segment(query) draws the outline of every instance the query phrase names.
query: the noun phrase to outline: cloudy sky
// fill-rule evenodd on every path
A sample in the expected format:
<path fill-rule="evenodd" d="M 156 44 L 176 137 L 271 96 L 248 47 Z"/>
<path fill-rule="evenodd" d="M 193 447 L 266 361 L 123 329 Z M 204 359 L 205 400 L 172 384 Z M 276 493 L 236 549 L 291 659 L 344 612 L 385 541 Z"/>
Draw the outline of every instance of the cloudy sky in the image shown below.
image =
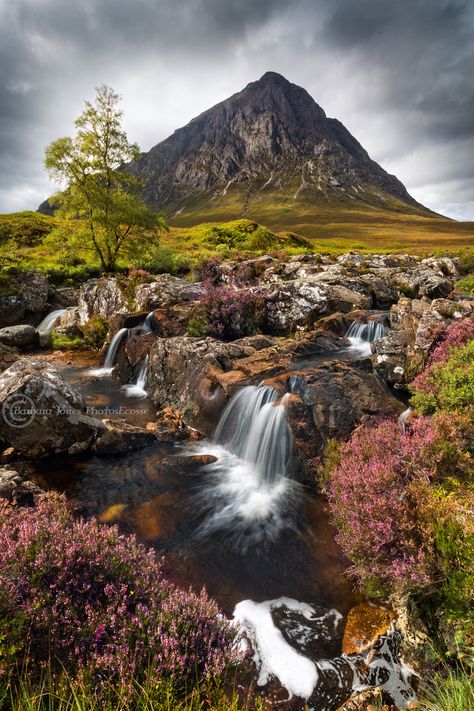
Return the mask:
<path fill-rule="evenodd" d="M 73 133 L 73 121 L 81 113 L 84 99 L 95 97 L 94 87 L 104 82 L 122 94 L 128 138 L 145 151 L 196 115 L 272 69 L 307 89 L 329 116 L 340 119 L 384 169 L 397 175 L 416 199 L 435 210 L 458 219 L 474 219 L 474 0 L 0 0 L 0 212 L 35 208 L 53 190 L 43 170 L 43 149 L 52 139 Z"/>

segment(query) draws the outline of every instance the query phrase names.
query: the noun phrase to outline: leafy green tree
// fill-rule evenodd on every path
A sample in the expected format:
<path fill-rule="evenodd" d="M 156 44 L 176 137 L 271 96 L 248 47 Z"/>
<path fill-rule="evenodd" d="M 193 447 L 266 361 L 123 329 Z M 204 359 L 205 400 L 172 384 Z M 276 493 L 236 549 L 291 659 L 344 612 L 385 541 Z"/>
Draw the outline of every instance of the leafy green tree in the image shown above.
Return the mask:
<path fill-rule="evenodd" d="M 117 108 L 120 96 L 108 87 L 103 85 L 97 88 L 95 105 L 88 101 L 83 112 L 75 122 L 77 130 L 74 138 L 62 137 L 52 142 L 45 150 L 45 166 L 51 179 L 58 183 L 63 190 L 51 199 L 58 207 L 57 215 L 66 220 L 51 233 L 50 241 L 62 246 L 63 250 L 70 253 L 88 246 L 95 252 L 104 271 L 114 271 L 119 256 L 126 255 L 142 259 L 157 247 L 159 231 L 167 228 L 164 218 L 149 210 L 139 195 L 139 184 L 135 175 L 123 169 L 125 165 L 139 156 L 138 145 L 129 143 L 121 124 L 123 112 Z"/>

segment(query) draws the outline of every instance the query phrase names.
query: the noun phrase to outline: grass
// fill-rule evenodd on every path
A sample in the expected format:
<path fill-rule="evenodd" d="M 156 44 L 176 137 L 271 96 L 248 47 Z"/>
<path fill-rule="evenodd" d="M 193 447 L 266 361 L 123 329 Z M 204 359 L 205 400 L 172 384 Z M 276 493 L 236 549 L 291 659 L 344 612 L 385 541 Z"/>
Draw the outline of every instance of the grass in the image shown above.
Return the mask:
<path fill-rule="evenodd" d="M 474 223 L 461 223 L 415 210 L 402 213 L 398 204 L 387 210 L 359 202 L 353 205 L 350 200 L 327 203 L 281 202 L 268 200 L 249 212 L 248 217 L 256 218 L 262 227 L 248 219 L 228 219 L 236 216 L 237 203 L 230 198 L 226 204 L 212 203 L 213 208 L 172 218 L 170 232 L 162 234 L 160 246 L 149 264 L 134 263 L 133 257 L 119 259 L 117 271 L 127 271 L 132 265 L 147 269 L 153 273 L 168 272 L 177 274 L 185 273 L 204 258 L 216 256 L 222 259 L 253 256 L 265 253 L 291 255 L 312 252 L 336 255 L 349 251 L 393 253 L 406 252 L 421 255 L 442 255 L 461 256 L 469 272 L 474 262 Z M 12 262 L 23 268 L 46 273 L 53 285 L 75 285 L 100 275 L 100 268 L 94 253 L 84 248 L 65 254 L 60 245 L 51 244 L 48 239 L 49 232 L 56 222 L 56 218 L 29 212 L 0 215 L 0 265 L 6 266 Z M 471 275 L 459 282 L 464 291 L 471 294 L 474 287 Z M 207 221 L 193 224 L 202 218 Z"/>
<path fill-rule="evenodd" d="M 188 693 L 173 686 L 170 682 L 151 673 L 143 685 L 135 684 L 133 698 L 128 693 L 112 685 L 98 699 L 92 685 L 86 680 L 74 679 L 65 672 L 59 677 L 53 676 L 49 670 L 44 670 L 41 677 L 33 682 L 33 676 L 26 670 L 20 675 L 13 689 L 5 690 L 0 695 L 0 707 L 6 711 L 158 711 L 236 711 L 264 711 L 261 699 L 252 697 L 250 692 L 237 694 L 234 688 L 225 689 L 221 679 L 213 679 L 205 683 L 201 682 Z"/>
<path fill-rule="evenodd" d="M 437 674 L 432 681 L 429 688 L 421 698 L 418 708 L 422 711 L 472 711 L 474 708 L 474 678 L 470 670 L 466 668 L 462 668 L 457 670 L 448 669 L 442 674 Z"/>

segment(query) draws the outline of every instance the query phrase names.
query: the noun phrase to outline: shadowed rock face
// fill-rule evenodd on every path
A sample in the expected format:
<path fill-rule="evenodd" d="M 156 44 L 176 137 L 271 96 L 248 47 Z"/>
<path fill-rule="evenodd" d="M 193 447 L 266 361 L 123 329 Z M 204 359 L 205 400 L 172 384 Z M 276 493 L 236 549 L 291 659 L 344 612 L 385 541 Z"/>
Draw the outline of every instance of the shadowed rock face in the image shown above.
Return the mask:
<path fill-rule="evenodd" d="M 387 207 L 386 196 L 395 198 L 413 207 L 420 207 L 397 178 L 389 174 L 370 158 L 366 151 L 338 120 L 329 118 L 305 90 L 273 72 L 267 72 L 257 81 L 251 83 L 241 91 L 197 117 L 146 153 L 129 168 L 143 180 L 143 195 L 148 204 L 172 215 L 184 212 L 197 201 L 230 195 L 239 195 L 241 211 L 245 211 L 253 195 L 276 192 L 282 198 L 299 198 L 320 199 L 324 197 L 364 199 Z"/>

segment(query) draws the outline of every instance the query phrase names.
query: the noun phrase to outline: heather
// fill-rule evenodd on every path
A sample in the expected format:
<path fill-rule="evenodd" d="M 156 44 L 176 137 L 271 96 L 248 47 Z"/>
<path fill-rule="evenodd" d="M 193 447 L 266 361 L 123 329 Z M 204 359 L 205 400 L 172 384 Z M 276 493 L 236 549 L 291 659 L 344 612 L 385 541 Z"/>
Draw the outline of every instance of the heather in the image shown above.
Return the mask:
<path fill-rule="evenodd" d="M 338 530 L 338 540 L 352 563 L 350 571 L 359 584 L 384 596 L 394 592 L 408 593 L 416 602 L 421 617 L 446 650 L 464 657 L 474 650 L 472 598 L 474 587 L 474 528 L 472 519 L 474 470 L 474 430 L 472 420 L 472 395 L 474 391 L 474 324 L 467 320 L 455 324 L 440 333 L 425 370 L 414 381 L 412 403 L 417 414 L 406 428 L 400 428 L 394 420 L 358 427 L 347 443 L 329 446 L 324 473 L 332 516 Z"/>
<path fill-rule="evenodd" d="M 250 289 L 237 289 L 225 286 L 217 286 L 208 279 L 204 284 L 205 292 L 201 298 L 199 306 L 188 321 L 187 326 L 187 331 L 189 335 L 197 336 L 208 335 L 224 340 L 231 340 L 257 333 L 264 321 L 265 309 L 263 301 L 259 295 Z"/>
<path fill-rule="evenodd" d="M 38 675 L 46 671 L 59 676 L 65 671 L 79 683 L 88 684 L 99 696 L 113 689 L 124 698 L 132 697 L 149 676 L 150 667 L 155 671 L 157 684 L 172 684 L 179 688 L 192 687 L 196 679 L 209 679 L 222 673 L 229 663 L 232 634 L 213 601 L 203 591 L 199 594 L 178 589 L 164 576 L 161 562 L 131 536 L 122 536 L 116 527 L 107 527 L 96 522 L 74 519 L 61 496 L 50 494 L 42 497 L 36 507 L 24 510 L 3 505 L 0 517 L 0 684 L 4 694 L 15 681 L 16 668 L 26 665 Z"/>

